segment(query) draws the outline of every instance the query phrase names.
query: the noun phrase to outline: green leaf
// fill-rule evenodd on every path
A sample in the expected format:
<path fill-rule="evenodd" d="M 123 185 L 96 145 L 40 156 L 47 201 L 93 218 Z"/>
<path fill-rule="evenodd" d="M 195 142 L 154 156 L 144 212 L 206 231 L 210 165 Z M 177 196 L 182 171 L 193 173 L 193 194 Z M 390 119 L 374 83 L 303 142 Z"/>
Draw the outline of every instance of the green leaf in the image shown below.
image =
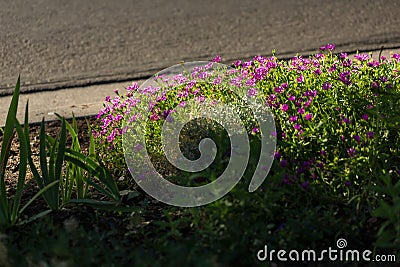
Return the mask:
<path fill-rule="evenodd" d="M 42 175 L 43 183 L 43 184 L 47 184 L 49 183 L 48 179 L 49 173 L 47 163 L 46 139 L 46 136 L 45 131 L 44 118 L 42 118 L 40 132 L 39 142 L 40 142 L 39 146 L 39 150 L 40 166 Z"/>
<path fill-rule="evenodd" d="M 89 143 L 89 155 L 90 157 L 94 157 L 96 155 L 95 152 L 95 142 L 91 127 L 87 119 L 86 120 L 86 121 L 88 128 L 90 140 L 89 138 L 90 145 Z"/>
<path fill-rule="evenodd" d="M 14 198 L 11 214 L 11 224 L 15 224 L 18 218 L 18 212 L 22 195 L 22 192 L 24 188 L 25 183 L 28 157 L 28 150 L 26 141 L 23 130 L 21 126 L 16 118 L 14 118 L 20 144 L 20 154 L 19 171 L 16 192 Z"/>
<path fill-rule="evenodd" d="M 36 199 L 54 186 L 60 182 L 57 180 L 55 181 L 54 181 L 49 184 L 48 184 L 43 188 L 36 193 L 23 207 L 19 212 L 20 213 L 21 213 Z"/>
<path fill-rule="evenodd" d="M 4 180 L 5 175 L 5 171 L 10 153 L 11 145 L 14 134 L 15 120 L 17 112 L 20 90 L 20 77 L 19 75 L 17 82 L 7 114 L 3 137 L 3 141 L 0 154 L 0 224 L 3 225 L 9 224 L 10 220 L 9 206 L 6 192 L 6 188 Z"/>
<path fill-rule="evenodd" d="M 51 210 L 46 210 L 34 215 L 28 219 L 22 221 L 17 224 L 18 226 L 29 223 L 35 220 L 43 217 L 47 215 L 53 211 Z"/>
<path fill-rule="evenodd" d="M 55 163 L 55 179 L 57 180 L 61 179 L 62 173 L 62 169 L 64 160 L 66 145 L 66 126 L 65 119 L 63 119 L 62 122 L 61 134 L 59 143 L 58 144 L 58 148 L 57 155 Z"/>

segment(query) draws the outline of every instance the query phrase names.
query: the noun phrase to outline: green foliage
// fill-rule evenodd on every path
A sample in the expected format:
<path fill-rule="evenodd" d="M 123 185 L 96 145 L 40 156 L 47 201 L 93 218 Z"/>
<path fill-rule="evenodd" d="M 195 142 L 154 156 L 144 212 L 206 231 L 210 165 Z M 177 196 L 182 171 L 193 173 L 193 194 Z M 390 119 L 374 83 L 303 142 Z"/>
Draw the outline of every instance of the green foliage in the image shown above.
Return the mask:
<path fill-rule="evenodd" d="M 244 80 L 253 81 L 256 94 L 264 97 L 263 102 L 274 113 L 278 139 L 274 163 L 264 184 L 259 191 L 252 194 L 236 188 L 224 198 L 205 207 L 191 210 L 193 214 L 184 213 L 179 218 L 191 215 L 195 225 L 202 225 L 203 238 L 210 241 L 206 248 L 223 241 L 223 236 L 244 251 L 251 240 L 257 240 L 261 247 L 263 241 L 277 247 L 331 246 L 339 236 L 346 236 L 352 244 L 367 248 L 375 239 L 378 232 L 375 249 L 398 246 L 398 226 L 397 196 L 377 194 L 371 187 L 380 184 L 382 175 L 390 174 L 393 184 L 397 184 L 400 159 L 400 81 L 400 54 L 393 55 L 392 59 L 373 60 L 369 54 L 357 54 L 352 58 L 344 53 L 336 55 L 330 52 L 304 57 L 298 55 L 287 61 L 278 60 L 275 56 L 269 58 L 257 57 L 250 61 L 235 64 L 236 70 L 245 76 Z M 146 149 L 164 177 L 179 185 L 198 186 L 212 181 L 224 171 L 229 160 L 230 140 L 222 128 L 210 123 L 202 128 L 183 129 L 180 136 L 181 149 L 187 158 L 196 159 L 199 155 L 196 147 L 202 138 L 211 137 L 218 146 L 217 156 L 210 167 L 196 174 L 175 170 L 164 162 L 161 140 L 161 131 L 167 115 L 179 105 L 184 106 L 185 102 L 202 97 L 225 103 L 235 107 L 248 131 L 251 148 L 251 153 L 244 180 L 247 184 L 257 164 L 261 145 L 257 122 L 253 118 L 242 96 L 237 95 L 224 84 L 214 84 L 197 78 L 196 83 L 190 83 L 197 73 L 182 73 L 186 80 L 181 83 L 182 77 L 177 74 L 167 86 L 160 81 L 159 99 L 150 105 L 151 114 L 146 127 Z M 133 114 L 138 117 L 142 114 L 134 108 L 139 100 L 145 101 L 152 90 L 134 85 L 128 87 L 125 95 L 118 92 L 114 99 L 108 98 L 98 115 L 99 124 L 95 126 L 95 137 L 102 155 L 106 161 L 120 172 L 127 172 L 125 164 L 121 164 L 122 153 L 121 134 L 117 130 L 123 129 L 122 117 L 129 118 Z M 170 229 L 175 233 L 179 231 L 178 222 L 173 222 Z M 247 231 L 240 230 L 247 225 L 256 225 Z M 169 222 L 163 222 L 158 226 L 166 228 Z M 188 147 L 195 148 L 185 154 Z M 242 238 L 245 245 L 239 245 Z"/>
<path fill-rule="evenodd" d="M 57 140 L 53 140 L 47 136 L 47 141 L 46 137 L 44 119 L 42 119 L 40 131 L 40 151 L 39 153 L 41 176 L 32 160 L 30 160 L 30 166 L 35 179 L 40 189 L 44 188 L 50 184 L 56 183 L 60 184 L 60 180 L 62 179 L 62 169 L 64 161 L 66 145 L 66 123 L 64 118 L 62 122 L 61 132 Z M 55 186 L 45 192 L 43 196 L 46 202 L 51 210 L 57 210 L 61 208 L 64 203 L 60 203 L 59 194 L 59 186 Z"/>
<path fill-rule="evenodd" d="M 26 104 L 25 115 L 24 128 L 22 128 L 16 117 L 17 110 L 20 91 L 20 79 L 19 77 L 16 86 L 8 112 L 6 123 L 4 130 L 3 141 L 0 158 L 0 191 L 1 189 L 0 198 L 1 203 L 0 206 L 0 227 L 4 228 L 17 223 L 21 213 L 37 198 L 51 188 L 54 184 L 53 182 L 42 188 L 21 208 L 20 206 L 22 195 L 25 185 L 26 174 L 28 162 L 30 159 L 29 148 L 30 150 L 29 137 L 29 133 L 27 132 L 28 122 L 28 103 Z M 19 153 L 20 157 L 17 185 L 14 195 L 9 198 L 7 196 L 4 178 L 11 147 L 11 143 L 15 134 L 15 129 L 18 136 L 18 140 L 20 144 L 20 149 Z M 37 218 L 44 214 L 38 214 L 33 216 L 33 218 Z"/>

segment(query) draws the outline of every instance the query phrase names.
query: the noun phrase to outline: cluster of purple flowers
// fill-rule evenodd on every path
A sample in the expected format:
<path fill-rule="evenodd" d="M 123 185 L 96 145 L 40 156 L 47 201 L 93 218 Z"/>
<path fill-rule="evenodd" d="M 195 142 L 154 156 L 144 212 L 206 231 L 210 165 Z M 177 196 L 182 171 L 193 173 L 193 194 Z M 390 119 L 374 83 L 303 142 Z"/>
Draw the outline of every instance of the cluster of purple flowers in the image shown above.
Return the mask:
<path fill-rule="evenodd" d="M 332 55 L 335 45 L 330 44 L 320 47 L 321 52 L 309 57 L 296 56 L 288 61 L 280 61 L 274 56 L 268 57 L 256 56 L 252 60 L 243 62 L 239 60 L 233 63 L 234 69 L 229 71 L 232 75 L 228 85 L 240 87 L 247 86 L 247 98 L 265 96 L 265 105 L 275 114 L 280 139 L 274 156 L 279 168 L 285 169 L 282 184 L 292 184 L 296 182 L 304 189 L 308 189 L 315 179 L 332 176 L 325 168 L 337 158 L 342 158 L 350 162 L 364 153 L 362 147 L 370 145 L 377 135 L 371 125 L 371 121 L 375 120 L 373 113 L 379 94 L 373 90 L 393 90 L 393 81 L 400 76 L 399 72 L 400 54 L 393 54 L 391 60 L 381 57 L 380 61 L 374 60 L 367 54 L 355 54 L 352 59 L 347 53 Z M 177 88 L 172 95 L 165 93 L 162 87 L 152 87 L 140 88 L 137 82 L 128 87 L 124 96 L 117 91 L 113 99 L 109 95 L 105 101 L 104 108 L 99 111 L 97 117 L 100 121 L 100 125 L 94 132 L 95 137 L 112 148 L 121 141 L 121 136 L 125 131 L 121 126 L 123 120 L 128 114 L 131 122 L 141 118 L 141 113 L 129 113 L 142 99 L 136 95 L 158 95 L 157 99 L 150 104 L 150 120 L 154 122 L 163 121 L 173 112 L 176 106 L 185 107 L 188 100 L 193 99 L 200 102 L 215 94 L 231 97 L 231 92 L 220 90 L 224 80 L 222 76 L 213 76 L 210 70 L 213 63 L 221 62 L 221 57 L 217 56 L 208 65 L 194 69 L 189 75 L 178 74 L 171 80 L 165 80 L 162 76 L 156 77 L 169 85 Z M 250 132 L 254 135 L 260 135 L 257 125 L 251 125 Z M 385 65 L 396 64 L 397 67 L 386 68 L 386 73 L 377 69 Z M 348 188 L 352 184 L 347 176 L 343 185 Z M 212 85 L 204 87 L 201 82 L 206 80 Z M 298 144 L 297 149 L 289 148 L 289 144 Z M 393 73 L 387 73 L 387 69 L 393 69 Z"/>

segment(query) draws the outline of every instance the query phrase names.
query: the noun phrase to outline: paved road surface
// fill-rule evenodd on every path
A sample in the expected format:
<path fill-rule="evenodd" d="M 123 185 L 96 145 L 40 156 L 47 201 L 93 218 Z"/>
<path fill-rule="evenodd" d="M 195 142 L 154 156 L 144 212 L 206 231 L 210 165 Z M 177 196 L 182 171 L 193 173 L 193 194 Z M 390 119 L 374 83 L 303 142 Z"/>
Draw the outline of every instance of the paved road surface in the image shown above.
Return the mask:
<path fill-rule="evenodd" d="M 211 59 L 214 55 L 219 54 L 229 63 L 235 59 L 243 59 L 256 55 L 269 55 L 272 49 L 277 49 L 278 55 L 285 57 L 297 52 L 314 52 L 321 45 L 331 42 L 337 45 L 339 50 L 353 51 L 357 49 L 376 49 L 383 45 L 387 48 L 400 47 L 400 0 L 342 0 L 332 1 L 310 0 L 282 0 L 278 1 L 244 0 L 178 0 L 174 1 L 162 0 L 96 0 L 89 1 L 73 0 L 66 1 L 56 0 L 0 0 L 0 95 L 8 94 L 14 86 L 18 73 L 22 75 L 23 91 L 45 90 L 109 82 L 125 81 L 154 74 L 154 72 L 183 60 Z"/>

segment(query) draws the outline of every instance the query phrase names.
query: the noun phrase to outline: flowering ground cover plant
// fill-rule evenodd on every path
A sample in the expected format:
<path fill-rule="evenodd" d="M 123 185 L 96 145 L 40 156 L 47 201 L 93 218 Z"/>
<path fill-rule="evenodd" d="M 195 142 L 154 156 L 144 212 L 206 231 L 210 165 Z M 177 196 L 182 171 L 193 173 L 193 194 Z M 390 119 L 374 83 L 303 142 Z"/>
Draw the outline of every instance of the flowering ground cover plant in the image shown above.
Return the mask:
<path fill-rule="evenodd" d="M 277 144 L 272 168 L 264 184 L 254 195 L 249 195 L 243 186 L 236 188 L 225 198 L 197 211 L 187 211 L 197 223 L 207 223 L 206 218 L 231 224 L 229 229 L 220 230 L 225 234 L 252 242 L 258 244 L 269 242 L 289 247 L 327 244 L 339 235 L 346 235 L 360 246 L 389 247 L 396 248 L 400 243 L 400 181 L 400 78 L 400 54 L 394 54 L 389 58 L 373 59 L 371 54 L 334 54 L 335 45 L 329 44 L 320 48 L 320 52 L 306 57 L 298 55 L 289 60 L 279 60 L 276 56 L 266 57 L 258 56 L 249 61 L 237 61 L 232 64 L 230 84 L 234 86 L 247 86 L 245 98 L 261 97 L 266 109 L 270 109 L 275 116 Z M 124 118 L 133 121 L 141 116 L 131 110 L 147 95 L 159 94 L 157 100 L 149 105 L 150 113 L 145 146 L 156 161 L 162 161 L 161 129 L 169 114 L 174 113 L 178 107 L 184 107 L 189 100 L 202 101 L 207 98 L 233 105 L 243 120 L 250 137 L 252 155 L 246 176 L 253 171 L 257 163 L 260 147 L 260 130 L 256 120 L 250 119 L 252 112 L 243 107 L 243 96 L 236 95 L 215 76 L 211 81 L 207 71 L 214 63 L 176 75 L 172 80 L 163 82 L 159 87 L 140 87 L 135 83 L 123 92 L 115 91 L 116 96 L 107 98 L 103 108 L 97 116 L 100 122 L 94 132 L 106 162 L 122 173 L 127 173 L 127 168 L 123 161 L 122 136 L 124 132 Z M 202 183 L 211 181 L 222 172 L 229 160 L 229 140 L 223 129 L 215 126 L 206 127 L 206 135 L 216 138 L 219 150 L 212 170 L 193 175 L 183 172 L 175 172 L 173 176 L 176 183 L 181 183 L 185 179 L 203 178 Z M 199 134 L 200 138 L 181 139 L 183 144 L 189 144 L 193 139 L 197 142 L 205 136 Z M 248 233 L 242 233 L 241 227 L 252 227 Z M 212 62 L 220 62 L 222 58 L 216 57 Z M 230 220 L 234 219 L 238 221 L 233 226 Z M 266 234 L 258 234 L 264 230 L 267 224 Z M 239 237 L 235 231 L 244 234 Z M 220 235 L 217 240 L 224 242 Z M 377 222 L 375 215 L 381 218 Z"/>
<path fill-rule="evenodd" d="M 240 74 L 231 79 L 231 83 L 235 84 L 243 78 L 249 87 L 248 97 L 255 97 L 258 92 L 262 92 L 266 107 L 273 111 L 277 125 L 279 142 L 275 154 L 274 180 L 277 184 L 298 185 L 306 189 L 311 185 L 328 184 L 332 190 L 348 195 L 351 190 L 370 184 L 370 179 L 379 172 L 395 174 L 399 173 L 398 129 L 399 73 L 399 56 L 395 54 L 391 60 L 381 57 L 380 61 L 374 60 L 367 54 L 360 54 L 350 57 L 345 53 L 336 56 L 330 52 L 335 47 L 330 44 L 321 48 L 322 52 L 309 57 L 297 56 L 288 61 L 280 61 L 274 56 L 269 58 L 255 57 L 253 61 L 233 63 Z M 156 144 L 155 139 L 159 141 L 162 124 L 175 106 L 184 106 L 188 100 L 194 98 L 199 101 L 209 98 L 230 103 L 240 102 L 240 98 L 234 95 L 231 90 L 227 90 L 218 86 L 221 81 L 216 78 L 211 84 L 198 82 L 207 79 L 206 70 L 195 70 L 187 76 L 180 74 L 175 77 L 173 82 L 167 85 L 175 89 L 162 94 L 151 107 L 149 131 L 152 138 L 147 142 Z M 113 98 L 107 97 L 105 107 L 99 112 L 98 117 L 101 121 L 101 127 L 94 133 L 103 147 L 122 155 L 121 138 L 123 131 L 122 123 L 125 114 L 140 101 L 141 95 L 152 94 L 150 86 L 138 94 L 139 85 L 134 84 L 128 88 L 125 95 L 118 94 Z M 252 119 L 247 124 L 247 128 L 255 135 L 260 135 L 257 126 Z M 152 153 L 159 153 L 159 148 L 153 148 Z M 133 114 L 133 121 L 138 114 Z M 380 162 L 387 162 L 381 167 Z M 115 154 L 109 157 L 115 159 Z"/>

